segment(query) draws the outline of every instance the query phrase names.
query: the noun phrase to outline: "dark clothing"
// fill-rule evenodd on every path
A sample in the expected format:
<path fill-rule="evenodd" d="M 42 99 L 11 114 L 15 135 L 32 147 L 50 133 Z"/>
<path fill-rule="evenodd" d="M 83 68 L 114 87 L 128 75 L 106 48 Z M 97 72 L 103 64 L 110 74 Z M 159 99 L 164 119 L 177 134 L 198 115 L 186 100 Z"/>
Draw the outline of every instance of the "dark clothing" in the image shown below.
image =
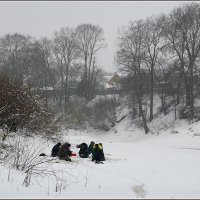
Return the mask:
<path fill-rule="evenodd" d="M 97 145 L 99 146 L 101 152 L 101 156 L 99 157 L 101 157 L 101 161 L 105 161 L 105 158 L 102 144 Z"/>
<path fill-rule="evenodd" d="M 103 149 L 100 149 L 101 154 L 100 152 L 101 156 L 100 154 L 101 160 L 101 161 L 105 161 L 105 157 L 104 154 Z"/>
<path fill-rule="evenodd" d="M 82 143 L 79 145 L 77 145 L 77 148 L 80 148 L 79 152 L 79 156 L 82 158 L 87 158 L 88 156 L 88 145 L 86 143 Z"/>
<path fill-rule="evenodd" d="M 88 148 L 88 154 L 89 156 L 92 152 L 93 154 L 93 151 L 95 143 L 93 142 L 91 142 Z"/>
<path fill-rule="evenodd" d="M 95 145 L 93 152 L 92 158 L 92 162 L 93 161 L 99 162 L 102 161 L 102 152 L 98 146 L 99 145 Z"/>
<path fill-rule="evenodd" d="M 59 151 L 60 149 L 61 143 L 57 143 L 52 149 L 51 156 L 54 157 L 59 156 L 58 153 L 59 155 Z"/>
<path fill-rule="evenodd" d="M 48 156 L 44 153 L 42 153 L 38 156 Z"/>
<path fill-rule="evenodd" d="M 92 161 L 96 161 L 97 163 L 101 161 L 105 161 L 105 158 L 102 144 L 95 144 L 94 149 L 93 147 L 92 157 Z"/>
<path fill-rule="evenodd" d="M 70 156 L 72 155 L 72 151 L 70 150 L 70 146 L 72 146 L 68 143 L 64 143 L 60 148 L 59 154 L 59 158 L 63 160 L 70 161 L 71 161 Z"/>

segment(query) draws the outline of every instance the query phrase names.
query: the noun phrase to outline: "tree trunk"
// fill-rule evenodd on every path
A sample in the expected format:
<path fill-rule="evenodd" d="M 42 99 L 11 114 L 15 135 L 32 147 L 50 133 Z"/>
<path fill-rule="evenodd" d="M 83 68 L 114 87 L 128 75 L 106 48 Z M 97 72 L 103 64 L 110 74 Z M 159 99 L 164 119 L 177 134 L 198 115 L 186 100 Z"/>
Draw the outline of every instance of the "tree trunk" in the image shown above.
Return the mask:
<path fill-rule="evenodd" d="M 47 63 L 48 70 L 47 70 L 49 75 L 50 81 L 53 88 L 53 98 L 54 104 L 55 102 L 58 103 L 58 99 L 56 93 L 55 87 L 52 76 L 50 69 L 50 66 L 48 60 L 46 61 Z"/>
<path fill-rule="evenodd" d="M 164 115 L 168 114 L 166 112 L 165 104 L 164 95 L 164 90 L 162 88 L 161 97 L 161 103 Z"/>
<path fill-rule="evenodd" d="M 186 99 L 186 106 L 190 106 L 190 83 L 189 85 L 188 81 L 185 82 L 186 86 L 185 84 Z"/>
<path fill-rule="evenodd" d="M 65 97 L 64 102 L 64 107 L 65 115 L 67 113 L 67 109 L 68 99 L 68 71 L 66 74 L 65 85 L 64 90 L 65 88 L 64 95 L 64 99 Z"/>
<path fill-rule="evenodd" d="M 85 60 L 85 96 L 86 104 L 88 101 L 88 76 L 87 63 L 87 57 Z"/>
<path fill-rule="evenodd" d="M 147 125 L 146 118 L 144 114 L 144 112 L 142 108 L 142 103 L 139 97 L 138 100 L 140 113 L 142 117 L 144 129 L 145 130 L 145 134 L 148 134 L 149 130 L 148 126 Z"/>
<path fill-rule="evenodd" d="M 189 73 L 190 77 L 189 82 L 190 96 L 190 119 L 193 120 L 194 114 L 194 100 L 193 85 L 193 63 L 190 63 L 190 67 L 189 65 L 190 69 Z"/>
<path fill-rule="evenodd" d="M 67 87 L 68 89 L 67 82 L 67 77 L 66 77 L 64 89 L 64 106 L 65 116 L 67 112 L 67 93 L 68 95 Z"/>
<path fill-rule="evenodd" d="M 177 113 L 176 102 L 176 98 L 174 101 L 175 113 L 174 112 L 175 116 L 175 121 L 177 117 Z"/>
<path fill-rule="evenodd" d="M 154 75 L 153 64 L 151 67 L 151 82 L 150 97 L 150 123 L 153 119 L 153 101 L 154 87 L 154 78 L 153 73 Z"/>
<path fill-rule="evenodd" d="M 61 81 L 60 94 L 60 103 L 59 101 L 60 112 L 62 112 L 62 107 L 63 93 L 63 87 L 64 83 L 62 75 L 62 72 L 61 75 Z"/>
<path fill-rule="evenodd" d="M 60 91 L 59 100 L 59 107 L 61 113 L 62 110 L 62 87 L 60 87 Z"/>
<path fill-rule="evenodd" d="M 46 102 L 48 105 L 48 96 L 47 83 L 46 73 L 44 69 L 44 83 L 43 88 L 45 85 L 45 94 Z"/>
<path fill-rule="evenodd" d="M 149 130 L 148 126 L 147 125 L 146 116 L 145 118 L 144 112 L 142 106 L 142 95 L 141 90 L 142 92 L 142 87 L 140 83 L 139 84 L 139 88 L 138 86 L 137 79 L 136 82 L 136 94 L 139 106 L 139 112 L 142 118 L 144 130 L 145 130 L 145 134 L 148 134 Z"/>
<path fill-rule="evenodd" d="M 182 81 L 178 80 L 177 89 L 176 101 L 176 105 L 179 105 L 180 103 L 180 90 L 181 82 Z"/>

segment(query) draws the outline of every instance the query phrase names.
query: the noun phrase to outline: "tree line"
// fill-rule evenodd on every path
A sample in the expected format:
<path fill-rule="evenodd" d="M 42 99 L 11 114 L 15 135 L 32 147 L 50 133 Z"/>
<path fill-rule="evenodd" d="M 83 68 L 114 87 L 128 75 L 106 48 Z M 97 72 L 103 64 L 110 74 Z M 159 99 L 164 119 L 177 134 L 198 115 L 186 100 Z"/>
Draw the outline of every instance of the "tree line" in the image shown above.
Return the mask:
<path fill-rule="evenodd" d="M 149 129 L 147 125 L 147 113 L 144 109 L 144 102 L 148 93 L 150 103 L 149 108 L 149 121 L 153 121 L 153 111 L 155 88 L 159 88 L 158 92 L 161 98 L 162 111 L 166 114 L 166 96 L 173 96 L 175 106 L 179 105 L 181 100 L 183 100 L 185 106 L 182 108 L 182 112 L 192 121 L 195 117 L 194 100 L 199 98 L 199 69 L 200 47 L 200 7 L 199 3 L 190 3 L 174 9 L 168 14 L 162 14 L 158 16 L 153 16 L 143 20 L 139 20 L 131 21 L 128 26 L 123 28 L 119 31 L 118 42 L 117 44 L 118 48 L 115 59 L 118 69 L 126 75 L 126 80 L 123 81 L 124 89 L 128 91 L 128 95 L 133 107 L 137 104 L 138 105 L 139 115 L 142 119 L 145 133 L 149 133 Z"/>
<path fill-rule="evenodd" d="M 157 16 L 152 16 L 145 19 L 130 21 L 129 25 L 120 29 L 117 40 L 117 48 L 115 56 L 115 62 L 119 71 L 124 75 L 121 79 L 121 90 L 120 97 L 125 98 L 133 113 L 133 118 L 137 116 L 142 119 L 142 124 L 146 133 L 149 133 L 148 121 L 150 122 L 154 119 L 155 107 L 154 108 L 155 95 L 159 95 L 161 104 L 160 110 L 165 116 L 169 111 L 170 106 L 174 105 L 175 120 L 179 113 L 180 118 L 186 118 L 192 120 L 198 117 L 198 111 L 194 105 L 199 96 L 199 88 L 200 84 L 199 73 L 200 45 L 200 5 L 197 3 L 190 3 L 174 9 L 168 14 L 161 14 Z M 97 88 L 101 86 L 104 74 L 103 70 L 98 66 L 96 56 L 100 50 L 106 46 L 103 29 L 100 26 L 91 24 L 80 24 L 76 28 L 64 27 L 54 33 L 52 39 L 44 38 L 36 39 L 30 36 L 16 33 L 4 35 L 0 39 L 0 81 L 5 79 L 9 83 L 26 86 L 31 89 L 52 87 L 54 96 L 53 100 L 60 112 L 64 112 L 67 123 L 76 126 L 87 123 L 95 127 L 103 127 L 106 131 L 116 123 L 116 107 L 125 102 L 118 99 L 113 99 L 102 100 L 92 107 L 86 104 L 95 98 L 95 92 Z M 76 88 L 79 95 L 78 99 L 74 99 L 70 93 L 72 87 Z M 2 105 L 2 110 L 6 106 L 4 101 Z"/>
<path fill-rule="evenodd" d="M 17 33 L 4 35 L 0 39 L 0 73 L 2 77 L 6 77 L 11 83 L 25 85 L 30 88 L 45 88 L 52 87 L 54 94 L 54 100 L 59 107 L 60 111 L 64 110 L 66 114 L 69 101 L 70 93 L 69 87 L 76 87 L 82 97 L 84 97 L 87 102 L 94 98 L 95 94 L 95 89 L 98 85 L 102 76 L 102 71 L 98 66 L 95 57 L 99 50 L 105 47 L 105 42 L 103 29 L 99 25 L 85 24 L 81 24 L 74 28 L 66 27 L 54 32 L 52 39 L 44 38 L 36 39 L 28 35 L 24 35 Z"/>

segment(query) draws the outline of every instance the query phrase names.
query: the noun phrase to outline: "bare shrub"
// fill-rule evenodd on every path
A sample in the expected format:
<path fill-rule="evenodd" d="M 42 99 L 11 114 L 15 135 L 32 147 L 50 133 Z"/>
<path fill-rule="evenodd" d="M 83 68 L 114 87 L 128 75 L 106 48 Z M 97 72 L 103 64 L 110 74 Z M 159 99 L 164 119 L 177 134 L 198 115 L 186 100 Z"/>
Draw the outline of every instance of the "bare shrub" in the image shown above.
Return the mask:
<path fill-rule="evenodd" d="M 25 174 L 25 177 L 23 181 L 23 185 L 27 187 L 30 185 L 32 179 L 36 180 L 40 178 L 51 177 L 53 177 L 57 183 L 61 184 L 64 189 L 67 185 L 66 180 L 62 177 L 70 176 L 74 176 L 69 173 L 68 172 L 61 169 L 57 170 L 53 168 L 52 163 L 52 162 L 57 159 L 52 157 L 46 156 L 39 156 L 44 150 L 46 147 L 46 142 L 44 142 L 38 143 L 33 137 L 29 138 L 18 135 L 15 134 L 15 136 L 11 138 L 9 137 L 6 142 L 8 143 L 0 143 L 1 154 L 0 157 L 1 164 L 6 166 L 11 170 L 15 169 L 21 171 Z M 61 189 L 60 187 L 59 193 L 61 193 Z"/>

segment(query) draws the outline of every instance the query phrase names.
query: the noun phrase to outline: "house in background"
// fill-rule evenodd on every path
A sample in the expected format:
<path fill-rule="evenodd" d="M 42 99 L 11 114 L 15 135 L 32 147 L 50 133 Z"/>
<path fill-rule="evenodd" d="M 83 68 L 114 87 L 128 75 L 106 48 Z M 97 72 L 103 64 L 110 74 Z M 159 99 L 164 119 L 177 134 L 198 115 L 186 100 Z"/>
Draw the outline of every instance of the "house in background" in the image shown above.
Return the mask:
<path fill-rule="evenodd" d="M 103 89 L 97 92 L 97 94 L 103 95 L 116 94 L 120 93 L 121 89 L 121 83 L 120 85 L 121 77 L 117 74 L 119 73 L 109 73 L 104 76 L 105 80 L 104 85 L 104 88 Z"/>
<path fill-rule="evenodd" d="M 120 76 L 116 73 L 115 74 L 111 76 L 111 77 L 107 82 L 107 86 L 108 88 L 117 89 L 119 90 L 121 87 L 120 80 L 121 80 Z"/>

